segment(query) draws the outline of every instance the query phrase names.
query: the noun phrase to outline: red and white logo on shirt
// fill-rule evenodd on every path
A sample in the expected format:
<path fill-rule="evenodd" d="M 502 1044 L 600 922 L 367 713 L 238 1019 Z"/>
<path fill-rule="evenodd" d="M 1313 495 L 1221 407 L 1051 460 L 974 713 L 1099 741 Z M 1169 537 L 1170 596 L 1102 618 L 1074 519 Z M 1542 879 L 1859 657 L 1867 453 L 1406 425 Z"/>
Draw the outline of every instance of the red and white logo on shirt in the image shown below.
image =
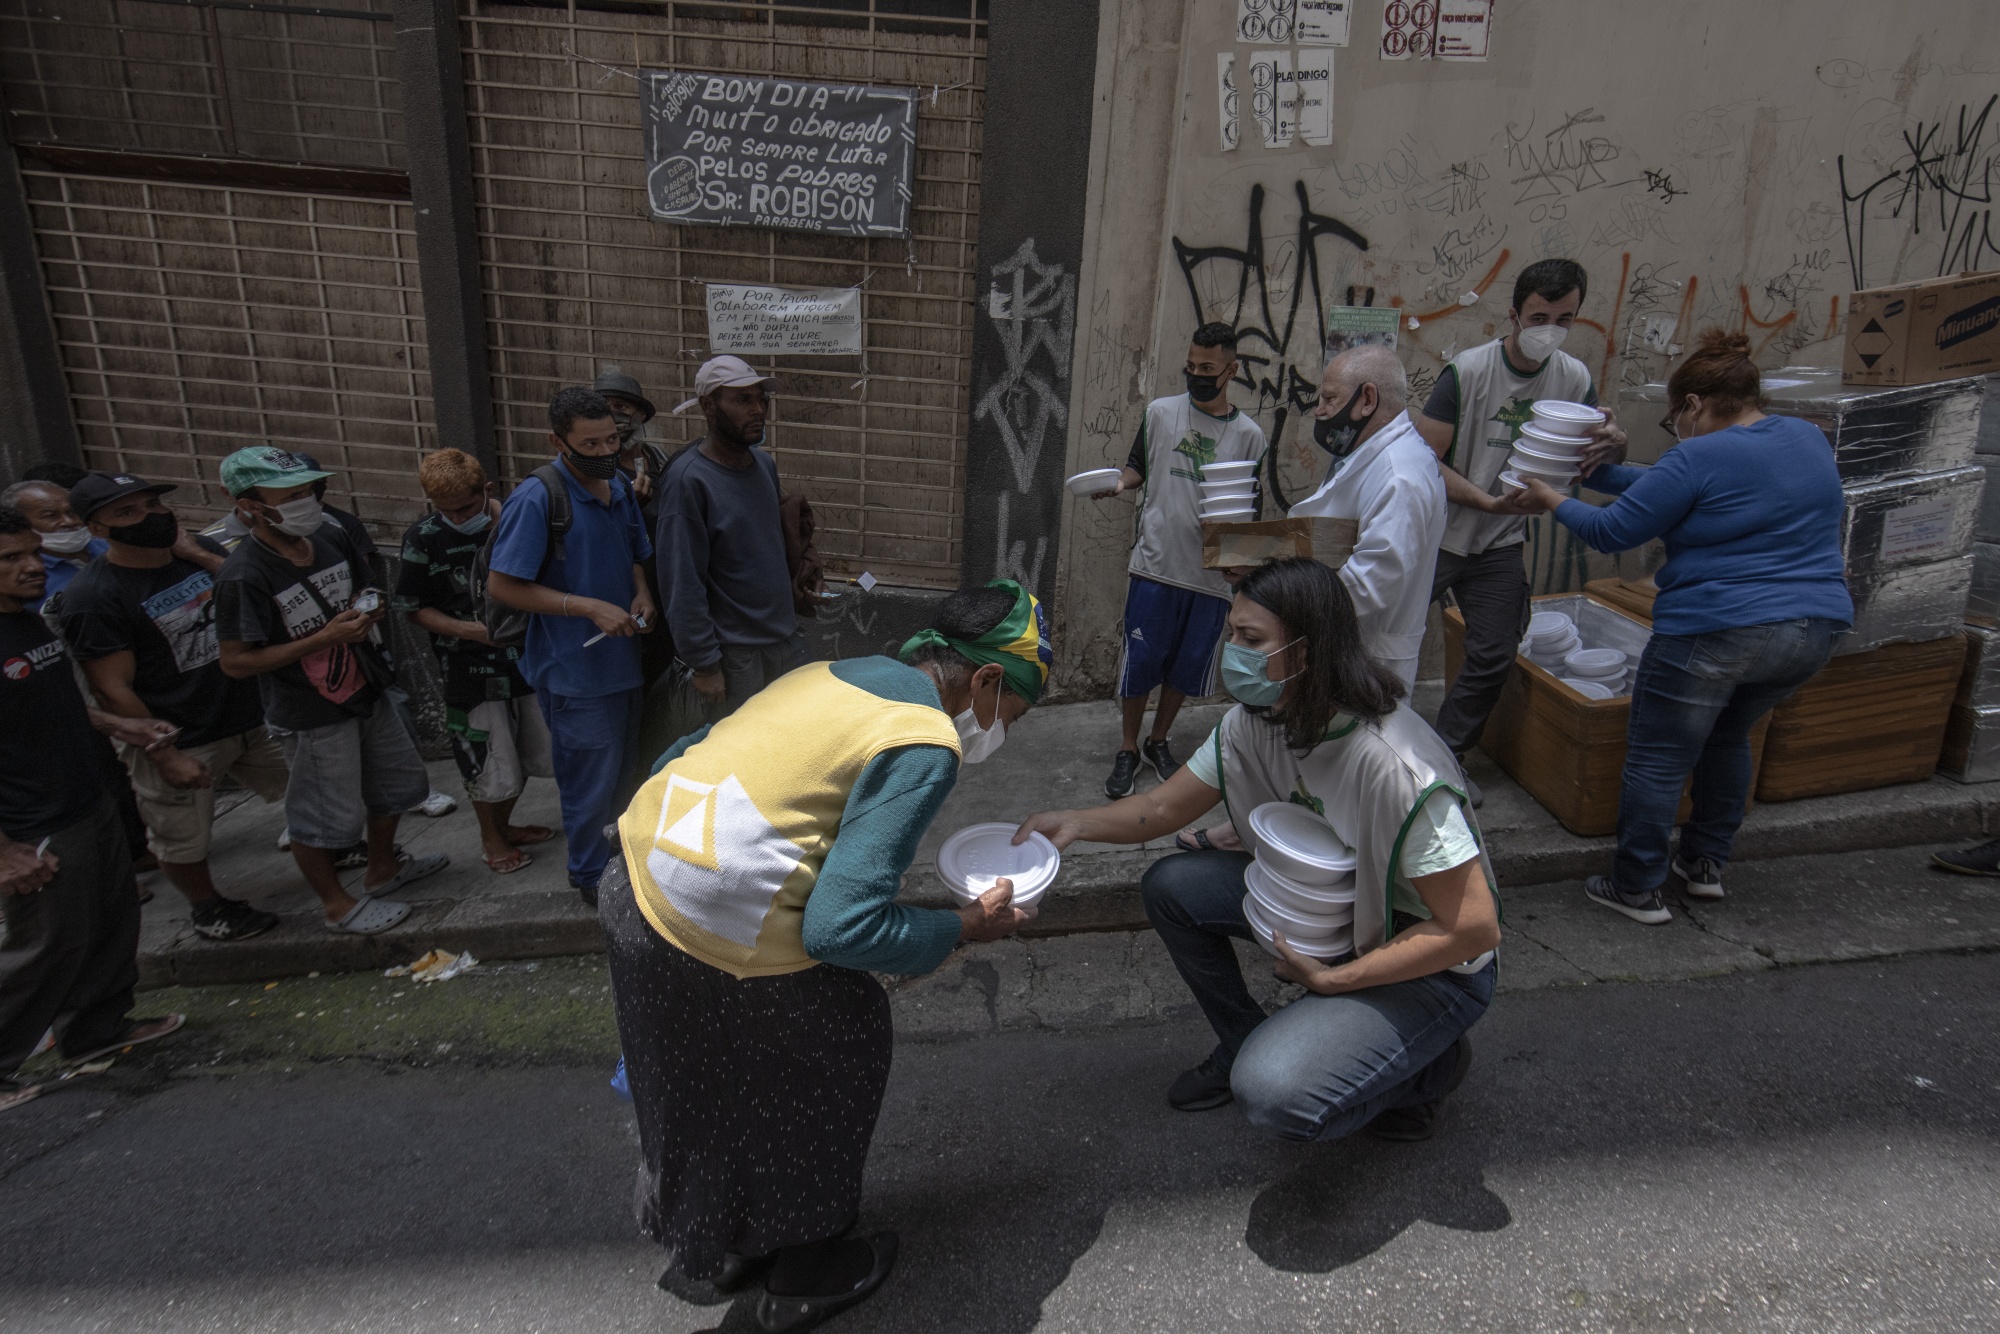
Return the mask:
<path fill-rule="evenodd" d="M 4 672 L 7 679 L 15 681 L 25 680 L 30 674 L 33 669 L 27 659 L 20 657 L 15 657 L 7 660 L 4 664 L 0 664 L 0 672 Z"/>

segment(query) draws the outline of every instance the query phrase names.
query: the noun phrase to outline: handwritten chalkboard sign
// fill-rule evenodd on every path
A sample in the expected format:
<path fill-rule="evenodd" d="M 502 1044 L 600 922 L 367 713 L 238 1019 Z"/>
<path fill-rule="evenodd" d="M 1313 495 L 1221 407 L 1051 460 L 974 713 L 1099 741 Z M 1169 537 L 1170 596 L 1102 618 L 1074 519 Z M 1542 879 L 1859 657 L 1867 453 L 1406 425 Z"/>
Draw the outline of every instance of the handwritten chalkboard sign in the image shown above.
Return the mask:
<path fill-rule="evenodd" d="M 758 226 L 862 236 L 902 236 L 908 234 L 916 118 L 915 91 L 774 78 L 643 69 L 648 198 L 652 214 L 663 221 L 720 226 Z"/>

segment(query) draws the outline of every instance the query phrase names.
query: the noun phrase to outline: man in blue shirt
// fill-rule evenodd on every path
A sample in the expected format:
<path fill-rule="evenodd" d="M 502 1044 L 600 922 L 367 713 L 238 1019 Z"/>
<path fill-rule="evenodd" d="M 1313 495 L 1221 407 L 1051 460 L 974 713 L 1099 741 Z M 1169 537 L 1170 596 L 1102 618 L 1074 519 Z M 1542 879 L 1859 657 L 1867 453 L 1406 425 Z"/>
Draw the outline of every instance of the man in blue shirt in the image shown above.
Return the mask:
<path fill-rule="evenodd" d="M 620 431 L 609 404 L 593 390 L 573 386 L 557 392 L 548 409 L 556 472 L 567 496 L 570 524 L 559 545 L 550 541 L 550 494 L 540 477 L 531 476 L 515 489 L 503 508 L 489 558 L 488 592 L 498 603 L 531 614 L 519 670 L 534 690 L 551 735 L 553 764 L 567 837 L 569 881 L 594 908 L 598 881 L 613 850 L 604 833 L 622 811 L 634 762 L 643 688 L 638 635 L 653 630 L 658 618 L 643 572 L 652 552 L 637 501 L 619 470 Z"/>
<path fill-rule="evenodd" d="M 39 610 L 41 602 L 55 597 L 92 561 L 109 549 L 106 540 L 94 537 L 70 506 L 67 488 L 50 481 L 30 479 L 19 482 L 0 492 L 0 504 L 14 509 L 27 518 L 39 536 L 40 554 L 47 576 L 45 594 L 28 610 Z"/>

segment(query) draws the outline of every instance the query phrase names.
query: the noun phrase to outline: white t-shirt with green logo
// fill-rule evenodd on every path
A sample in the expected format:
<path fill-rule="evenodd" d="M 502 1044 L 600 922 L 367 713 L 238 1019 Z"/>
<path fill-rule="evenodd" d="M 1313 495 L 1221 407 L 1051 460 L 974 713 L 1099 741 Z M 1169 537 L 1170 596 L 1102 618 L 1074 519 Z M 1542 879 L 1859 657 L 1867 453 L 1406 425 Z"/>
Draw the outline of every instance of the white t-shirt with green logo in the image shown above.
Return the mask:
<path fill-rule="evenodd" d="M 1263 459 L 1268 444 L 1256 420 L 1232 407 L 1228 418 L 1215 418 L 1195 407 L 1186 393 L 1150 402 L 1133 453 L 1143 461 L 1144 486 L 1137 518 L 1137 532 L 1127 571 L 1133 575 L 1221 598 L 1230 596 L 1220 572 L 1203 569 L 1199 511 L 1201 467 L 1207 463 Z"/>
<path fill-rule="evenodd" d="M 1424 416 L 1453 423 L 1457 433 L 1443 461 L 1489 495 L 1501 494 L 1500 477 L 1537 399 L 1595 403 L 1595 394 L 1589 371 L 1581 361 L 1558 349 L 1532 374 L 1524 374 L 1507 358 L 1501 338 L 1464 351 L 1450 363 L 1424 408 Z M 1457 555 L 1471 555 L 1524 540 L 1526 520 L 1523 516 L 1493 515 L 1453 503 L 1448 510 L 1442 549 Z"/>

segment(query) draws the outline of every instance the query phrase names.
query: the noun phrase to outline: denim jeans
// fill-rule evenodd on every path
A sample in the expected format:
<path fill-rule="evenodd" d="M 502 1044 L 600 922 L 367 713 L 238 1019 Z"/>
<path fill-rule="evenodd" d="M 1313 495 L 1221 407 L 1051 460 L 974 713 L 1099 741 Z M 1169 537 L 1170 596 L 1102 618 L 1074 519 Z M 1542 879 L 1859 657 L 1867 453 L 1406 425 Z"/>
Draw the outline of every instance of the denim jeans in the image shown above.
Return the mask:
<path fill-rule="evenodd" d="M 1241 910 L 1247 854 L 1209 851 L 1169 855 L 1151 865 L 1141 888 L 1149 917 L 1219 1040 L 1211 1059 L 1230 1072 L 1232 1090 L 1251 1125 L 1281 1138 L 1310 1141 L 1339 1139 L 1361 1128 L 1382 1112 L 1434 1100 L 1452 1075 L 1451 1046 L 1485 1012 L 1494 991 L 1496 962 L 1469 976 L 1446 972 L 1336 996 L 1307 995 L 1268 1017 L 1249 993 L 1229 938 L 1253 938 Z"/>
<path fill-rule="evenodd" d="M 1726 864 L 1750 794 L 1752 767 L 1749 738 L 1756 722 L 1823 668 L 1845 626 L 1827 618 L 1800 618 L 1691 635 L 1653 635 L 1641 658 L 1634 679 L 1612 880 L 1621 891 L 1643 893 L 1660 888 L 1668 875 L 1669 839 L 1681 794 L 1692 771 L 1692 811 L 1680 837 L 1680 856 Z"/>

